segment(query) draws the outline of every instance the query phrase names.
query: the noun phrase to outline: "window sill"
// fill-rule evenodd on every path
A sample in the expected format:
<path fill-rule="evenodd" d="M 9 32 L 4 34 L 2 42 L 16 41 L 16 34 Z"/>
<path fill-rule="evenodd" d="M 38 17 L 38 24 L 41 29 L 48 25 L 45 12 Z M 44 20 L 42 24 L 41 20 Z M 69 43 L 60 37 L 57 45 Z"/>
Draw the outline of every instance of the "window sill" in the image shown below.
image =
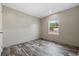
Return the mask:
<path fill-rule="evenodd" d="M 48 34 L 59 35 L 59 33 L 55 32 L 48 32 Z"/>

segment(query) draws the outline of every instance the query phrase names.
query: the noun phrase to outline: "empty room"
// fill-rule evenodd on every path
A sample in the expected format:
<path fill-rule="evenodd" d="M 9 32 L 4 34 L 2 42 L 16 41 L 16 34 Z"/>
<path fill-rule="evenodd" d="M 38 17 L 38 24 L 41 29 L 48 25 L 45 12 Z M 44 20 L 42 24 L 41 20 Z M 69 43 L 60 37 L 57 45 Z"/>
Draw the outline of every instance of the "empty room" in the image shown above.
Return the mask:
<path fill-rule="evenodd" d="M 3 56 L 78 56 L 79 54 L 79 4 L 77 3 L 0 3 L 0 55 Z"/>

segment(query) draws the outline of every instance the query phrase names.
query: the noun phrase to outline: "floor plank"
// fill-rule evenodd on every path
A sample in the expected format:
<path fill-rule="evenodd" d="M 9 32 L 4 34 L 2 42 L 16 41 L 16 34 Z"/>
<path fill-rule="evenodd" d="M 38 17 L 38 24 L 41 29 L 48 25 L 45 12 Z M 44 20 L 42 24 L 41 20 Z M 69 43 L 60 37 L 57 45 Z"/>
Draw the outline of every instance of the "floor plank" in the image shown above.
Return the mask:
<path fill-rule="evenodd" d="M 35 40 L 24 43 L 11 46 L 7 47 L 4 48 L 2 54 L 0 55 L 5 56 L 77 56 L 79 55 L 70 49 L 66 47 L 52 42 L 44 40 L 42 40 L 38 39 L 40 40 Z"/>

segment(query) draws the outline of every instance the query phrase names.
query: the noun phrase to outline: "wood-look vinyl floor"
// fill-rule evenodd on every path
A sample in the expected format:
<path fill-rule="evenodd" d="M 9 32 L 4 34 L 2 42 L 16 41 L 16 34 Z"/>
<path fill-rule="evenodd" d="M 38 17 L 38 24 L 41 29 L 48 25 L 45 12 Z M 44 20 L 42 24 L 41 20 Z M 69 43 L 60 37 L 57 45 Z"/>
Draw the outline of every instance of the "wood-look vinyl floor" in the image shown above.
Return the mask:
<path fill-rule="evenodd" d="M 0 55 L 5 56 L 78 56 L 78 54 L 70 49 L 66 47 L 60 45 L 49 41 L 43 40 L 38 39 L 40 40 L 35 40 L 24 43 L 11 46 L 7 47 L 4 48 L 2 54 Z"/>

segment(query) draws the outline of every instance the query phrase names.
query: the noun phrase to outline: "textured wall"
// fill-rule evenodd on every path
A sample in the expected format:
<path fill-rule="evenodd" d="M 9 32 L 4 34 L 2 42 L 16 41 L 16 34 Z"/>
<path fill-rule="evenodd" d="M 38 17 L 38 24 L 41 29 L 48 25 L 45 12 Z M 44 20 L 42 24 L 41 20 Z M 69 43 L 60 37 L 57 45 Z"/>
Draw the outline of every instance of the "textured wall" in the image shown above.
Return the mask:
<path fill-rule="evenodd" d="M 39 32 L 40 30 L 40 19 L 37 18 L 23 13 L 15 10 L 7 7 L 3 7 L 3 33 L 4 31 L 3 38 L 3 46 L 5 47 L 6 46 L 10 46 L 11 45 L 20 43 L 25 42 L 36 39 L 38 39 L 40 34 Z"/>
<path fill-rule="evenodd" d="M 52 19 L 54 14 L 49 16 L 42 19 L 41 20 L 41 37 L 46 39 L 58 42 L 71 45 L 76 46 L 78 46 L 79 48 L 79 6 L 73 8 L 60 12 L 55 14 L 58 15 L 60 18 L 60 34 L 58 35 L 48 34 L 48 20 Z"/>
<path fill-rule="evenodd" d="M 0 32 L 2 32 L 2 7 L 0 3 Z M 0 54 L 1 56 L 2 47 L 1 49 L 2 45 L 2 33 L 0 33 Z"/>

